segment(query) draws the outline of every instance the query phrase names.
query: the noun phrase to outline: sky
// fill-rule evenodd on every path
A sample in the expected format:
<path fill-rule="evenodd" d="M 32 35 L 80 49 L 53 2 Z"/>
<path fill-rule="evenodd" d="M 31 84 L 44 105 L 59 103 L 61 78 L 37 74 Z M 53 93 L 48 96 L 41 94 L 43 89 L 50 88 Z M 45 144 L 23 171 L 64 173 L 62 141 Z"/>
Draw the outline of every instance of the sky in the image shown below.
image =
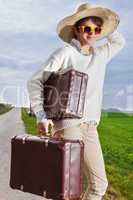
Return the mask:
<path fill-rule="evenodd" d="M 132 38 L 133 32 L 133 1 L 125 0 L 111 0 L 107 1 L 103 0 L 84 1 L 74 0 L 73 1 L 67 0 L 51 0 L 47 1 L 41 0 L 0 0 L 0 6 L 1 10 L 0 15 L 0 102 L 10 103 L 17 106 L 29 106 L 29 100 L 27 88 L 27 81 L 32 75 L 45 61 L 53 51 L 59 47 L 66 45 L 57 35 L 56 28 L 57 23 L 63 18 L 74 13 L 80 4 L 85 3 L 97 4 L 114 10 L 120 17 L 120 23 L 118 29 L 126 39 L 126 45 L 118 55 L 114 58 L 111 61 L 106 68 L 106 71 L 104 83 L 103 106 L 104 109 L 110 108 L 114 108 L 126 111 L 133 111 L 133 42 Z"/>

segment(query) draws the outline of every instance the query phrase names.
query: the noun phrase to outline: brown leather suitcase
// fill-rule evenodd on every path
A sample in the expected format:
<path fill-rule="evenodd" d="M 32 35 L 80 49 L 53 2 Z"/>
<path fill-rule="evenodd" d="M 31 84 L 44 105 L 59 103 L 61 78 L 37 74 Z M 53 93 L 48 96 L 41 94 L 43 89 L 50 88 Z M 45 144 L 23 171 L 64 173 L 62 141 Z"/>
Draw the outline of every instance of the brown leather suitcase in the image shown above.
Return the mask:
<path fill-rule="evenodd" d="M 59 138 L 51 138 L 47 136 L 33 136 L 24 134 L 26 135 L 15 136 L 11 138 L 11 157 L 10 180 L 10 187 L 13 189 L 17 189 L 26 192 L 46 197 L 46 198 L 59 199 L 78 199 L 81 197 L 83 189 L 83 173 L 84 151 L 84 144 L 82 140 L 70 140 Z"/>
<path fill-rule="evenodd" d="M 43 107 L 47 114 L 47 118 L 53 118 L 57 119 L 68 118 L 81 118 L 83 117 L 84 109 L 85 98 L 87 85 L 88 79 L 88 74 L 78 71 L 74 69 L 68 69 L 70 70 L 59 72 L 52 72 L 46 82 L 45 80 L 43 93 L 44 97 L 44 102 Z"/>

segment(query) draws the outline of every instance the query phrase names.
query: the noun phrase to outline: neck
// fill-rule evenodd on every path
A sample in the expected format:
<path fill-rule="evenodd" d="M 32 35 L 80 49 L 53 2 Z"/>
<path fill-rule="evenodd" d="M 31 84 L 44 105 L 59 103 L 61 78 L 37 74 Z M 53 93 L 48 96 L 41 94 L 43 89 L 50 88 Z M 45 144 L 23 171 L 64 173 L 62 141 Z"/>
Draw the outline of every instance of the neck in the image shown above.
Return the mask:
<path fill-rule="evenodd" d="M 82 51 L 87 53 L 88 55 L 93 52 L 93 48 L 90 44 L 86 43 L 83 41 L 79 40 Z"/>

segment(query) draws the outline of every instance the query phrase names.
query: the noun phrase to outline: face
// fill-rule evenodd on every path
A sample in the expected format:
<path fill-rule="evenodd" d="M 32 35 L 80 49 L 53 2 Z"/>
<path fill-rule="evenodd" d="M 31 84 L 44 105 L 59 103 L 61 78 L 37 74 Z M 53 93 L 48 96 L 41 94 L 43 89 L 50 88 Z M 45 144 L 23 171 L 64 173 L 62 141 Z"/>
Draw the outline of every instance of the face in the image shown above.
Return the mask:
<path fill-rule="evenodd" d="M 74 30 L 78 40 L 79 40 L 82 45 L 88 45 L 86 44 L 92 45 L 96 42 L 97 36 L 98 38 L 100 33 L 96 34 L 92 31 L 92 32 L 91 36 L 87 31 L 83 31 L 83 30 L 80 26 L 79 33 L 76 29 L 75 27 Z M 95 30 L 95 28 L 99 27 L 90 20 L 88 20 L 79 25 L 81 26 L 84 25 L 82 26 L 87 26 L 92 27 L 93 30 Z"/>

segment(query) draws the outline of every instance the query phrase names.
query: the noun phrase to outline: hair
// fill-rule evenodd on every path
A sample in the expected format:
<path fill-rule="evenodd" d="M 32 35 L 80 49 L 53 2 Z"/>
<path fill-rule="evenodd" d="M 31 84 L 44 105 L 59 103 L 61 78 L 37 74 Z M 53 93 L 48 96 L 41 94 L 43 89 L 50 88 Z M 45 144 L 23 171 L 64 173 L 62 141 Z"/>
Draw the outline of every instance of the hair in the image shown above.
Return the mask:
<path fill-rule="evenodd" d="M 97 16 L 88 16 L 90 17 L 86 17 L 79 20 L 74 24 L 74 26 L 78 31 L 78 27 L 85 22 L 89 20 L 90 20 L 96 25 L 100 27 L 102 27 L 104 22 L 102 18 Z M 74 37 L 77 38 L 77 37 L 74 33 Z"/>

